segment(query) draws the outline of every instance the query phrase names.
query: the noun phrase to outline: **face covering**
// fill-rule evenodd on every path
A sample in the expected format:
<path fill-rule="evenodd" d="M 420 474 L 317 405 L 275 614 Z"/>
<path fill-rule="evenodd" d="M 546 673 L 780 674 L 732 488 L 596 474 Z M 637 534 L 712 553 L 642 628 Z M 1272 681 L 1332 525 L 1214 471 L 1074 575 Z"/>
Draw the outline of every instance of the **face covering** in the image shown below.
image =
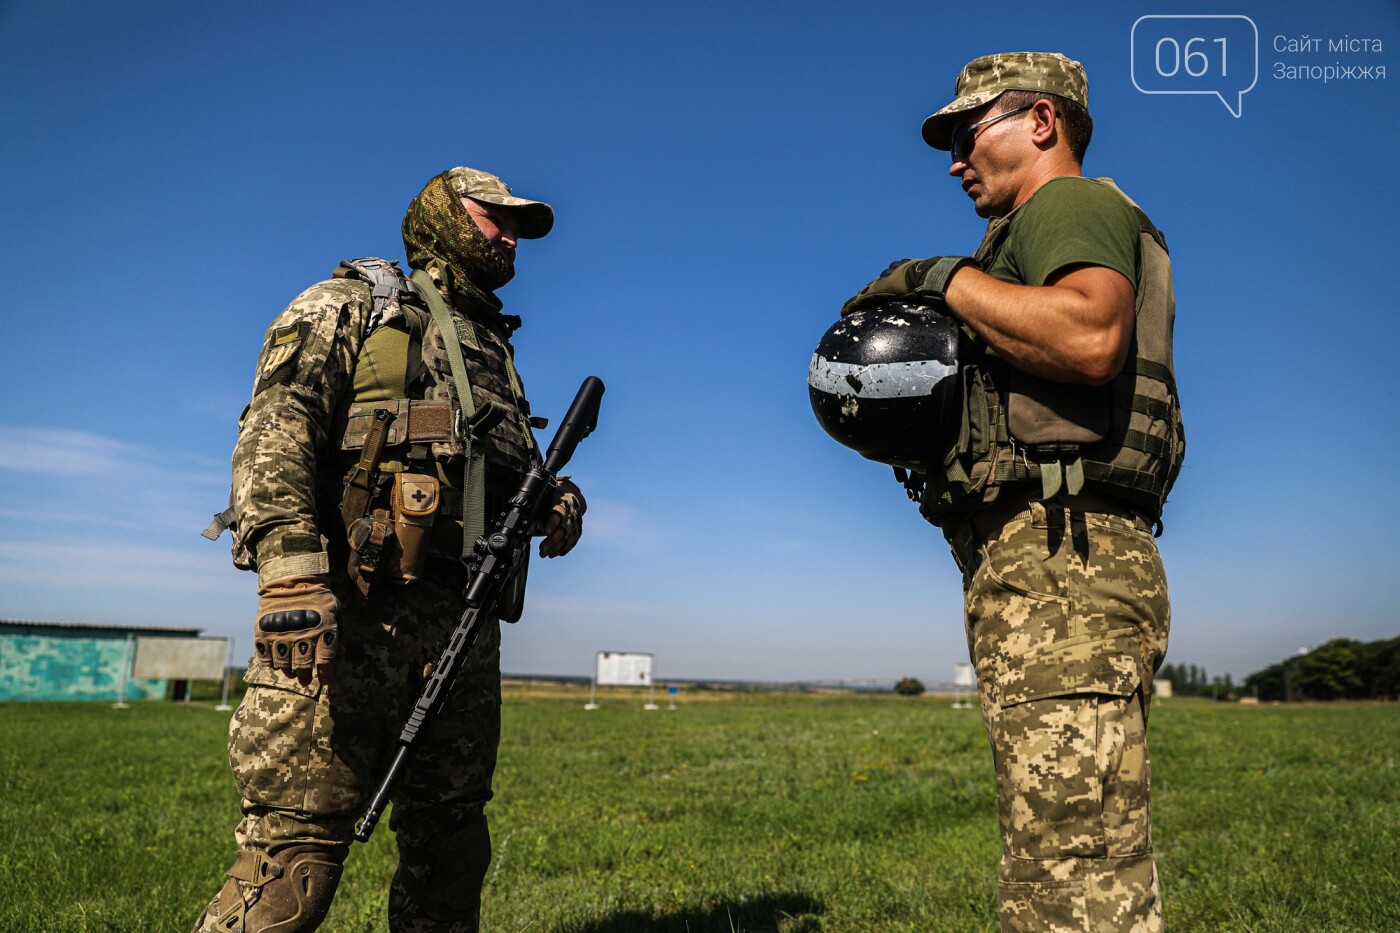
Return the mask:
<path fill-rule="evenodd" d="M 402 228 L 404 246 L 410 267 L 426 271 L 445 287 L 452 302 L 462 311 L 499 312 L 503 304 L 492 293 L 510 280 L 514 275 L 513 261 L 498 252 L 477 227 L 460 198 L 450 189 L 444 173 L 434 177 L 411 203 L 404 217 Z"/>

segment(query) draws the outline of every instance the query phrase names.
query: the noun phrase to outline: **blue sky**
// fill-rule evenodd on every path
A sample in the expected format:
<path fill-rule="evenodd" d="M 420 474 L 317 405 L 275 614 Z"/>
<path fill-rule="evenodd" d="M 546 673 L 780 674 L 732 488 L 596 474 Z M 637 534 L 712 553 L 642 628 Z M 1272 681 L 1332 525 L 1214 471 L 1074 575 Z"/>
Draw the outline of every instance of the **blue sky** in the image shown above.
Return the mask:
<path fill-rule="evenodd" d="M 921 143 L 919 121 L 948 100 L 959 67 L 994 50 L 1058 49 L 1086 64 L 1096 130 L 1085 173 L 1115 177 L 1168 235 L 1177 274 L 1177 362 L 1190 446 L 1161 539 L 1175 606 L 1169 659 L 1239 676 L 1328 638 L 1400 635 L 1400 576 L 1390 534 L 1397 524 L 1396 244 L 1400 18 L 1394 3 L 1088 3 L 1048 15 L 1038 4 L 1007 2 L 992 16 L 925 3 L 495 4 L 306 4 L 0 3 L 0 233 L 7 264 L 0 449 L 0 618 L 200 626 L 249 650 L 255 581 L 197 533 L 225 500 L 234 430 L 267 321 L 344 257 L 402 254 L 398 228 L 405 204 L 431 175 L 458 163 L 497 171 L 520 193 L 552 202 L 559 221 L 550 238 L 521 244 L 517 278 L 499 294 L 525 320 L 517 355 L 535 411 L 557 418 L 586 374 L 608 382 L 600 427 L 572 465 L 591 502 L 583 544 L 567 559 L 534 565 L 525 620 L 506 633 L 506 670 L 587 675 L 596 649 L 653 651 L 659 677 L 946 679 L 965 656 L 958 577 L 939 532 L 922 522 L 886 469 L 830 442 L 810 414 L 804 378 L 811 351 L 844 299 L 894 258 L 971 252 L 982 228 L 939 154 Z M 1215 96 L 1142 94 L 1130 76 L 1131 28 L 1141 15 L 1201 13 L 1248 15 L 1259 30 L 1258 78 L 1236 119 Z M 1386 67 L 1387 77 L 1275 78 L 1276 66 Z M 1380 39 L 1380 51 L 1328 51 L 1329 39 Z M 1172 26 L 1181 42 L 1217 27 L 1201 20 Z M 1322 39 L 1319 51 L 1275 51 L 1286 40 Z"/>

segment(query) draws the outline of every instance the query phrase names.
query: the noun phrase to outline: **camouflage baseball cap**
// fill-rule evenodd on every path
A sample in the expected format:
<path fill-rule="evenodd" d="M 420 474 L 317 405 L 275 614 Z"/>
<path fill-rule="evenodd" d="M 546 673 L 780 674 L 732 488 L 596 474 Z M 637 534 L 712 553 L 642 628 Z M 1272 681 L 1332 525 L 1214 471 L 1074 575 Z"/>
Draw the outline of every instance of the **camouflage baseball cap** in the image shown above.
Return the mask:
<path fill-rule="evenodd" d="M 945 151 L 951 148 L 953 131 L 960 121 L 960 115 L 989 103 L 1008 90 L 1044 91 L 1070 99 L 1088 109 L 1087 79 L 1081 63 L 1054 52 L 1007 52 L 978 57 L 966 65 L 958 76 L 955 86 L 955 100 L 923 121 L 922 134 L 928 146 Z"/>
<path fill-rule="evenodd" d="M 554 220 L 553 210 L 549 204 L 513 196 L 509 187 L 498 177 L 485 171 L 459 166 L 447 171 L 447 184 L 460 197 L 467 197 L 487 203 L 513 208 L 520 220 L 520 236 L 525 239 L 542 238 L 551 231 Z"/>

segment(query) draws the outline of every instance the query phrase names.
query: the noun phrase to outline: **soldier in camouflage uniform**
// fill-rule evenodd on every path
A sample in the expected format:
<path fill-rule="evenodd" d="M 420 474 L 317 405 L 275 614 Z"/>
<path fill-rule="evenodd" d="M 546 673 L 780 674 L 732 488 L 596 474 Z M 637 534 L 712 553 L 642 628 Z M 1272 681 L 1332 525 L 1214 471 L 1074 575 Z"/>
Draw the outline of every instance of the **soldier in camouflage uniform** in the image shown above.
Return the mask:
<path fill-rule="evenodd" d="M 546 236 L 554 219 L 549 205 L 517 197 L 493 174 L 459 167 L 436 176 L 413 201 L 402 224 L 412 283 L 385 260 L 356 260 L 298 296 L 269 328 L 233 457 L 234 562 L 258 573 L 260 595 L 247 695 L 231 721 L 229 755 L 244 814 L 235 834 L 239 850 L 226 882 L 196 923 L 197 932 L 313 931 L 327 915 L 357 819 L 394 752 L 395 738 L 463 607 L 462 545 L 479 535 L 484 515 L 498 514 L 538 455 L 509 340 L 520 319 L 504 314 L 493 292 L 512 278 L 516 240 Z M 499 624 L 485 626 L 444 707 L 425 734 L 395 793 L 392 817 L 400 857 L 388 904 L 390 928 L 397 931 L 476 931 L 482 882 L 492 853 L 485 815 L 499 736 Z M 539 551 L 545 558 L 566 554 L 581 534 L 582 494 L 565 478 L 557 487 Z M 377 408 L 395 412 L 367 499 L 346 515 L 344 502 Z M 496 608 L 503 620 L 519 618 L 523 572 Z M 367 530 L 352 548 L 347 527 Z"/>
<path fill-rule="evenodd" d="M 990 226 L 976 256 L 900 261 L 849 301 L 843 313 L 897 296 L 940 306 L 961 322 L 962 421 L 922 475 L 903 476 L 923 515 L 942 529 L 964 574 L 966 632 L 994 757 L 1003 850 L 999 879 L 1001 928 L 1010 931 L 1154 931 L 1163 925 L 1151 845 L 1146 727 L 1152 677 L 1166 650 L 1169 619 L 1168 587 L 1153 535 L 1185 450 L 1170 351 L 1174 304 L 1165 240 L 1136 205 L 1105 179 L 1085 179 L 1080 168 L 1091 130 L 1085 74 L 1080 64 L 1055 53 L 1006 53 L 975 59 L 958 75 L 954 101 L 925 120 L 922 134 L 931 147 L 952 151 L 951 171 Z"/>

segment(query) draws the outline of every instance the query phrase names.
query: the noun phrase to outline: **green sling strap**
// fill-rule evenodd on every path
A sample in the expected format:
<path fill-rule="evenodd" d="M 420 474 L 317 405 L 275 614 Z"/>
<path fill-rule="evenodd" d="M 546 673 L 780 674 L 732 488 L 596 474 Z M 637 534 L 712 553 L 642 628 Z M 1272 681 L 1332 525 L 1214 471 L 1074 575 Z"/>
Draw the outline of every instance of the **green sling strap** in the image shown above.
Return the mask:
<path fill-rule="evenodd" d="M 443 338 L 446 347 L 463 421 L 460 428 L 466 455 L 462 483 L 462 557 L 470 555 L 476 541 L 485 532 L 485 460 L 482 445 L 474 443 L 473 429 L 480 427 L 475 408 L 455 317 L 429 276 L 423 270 L 414 270 L 410 280 L 415 284 Z M 500 421 L 499 413 L 493 412 L 494 423 Z"/>

